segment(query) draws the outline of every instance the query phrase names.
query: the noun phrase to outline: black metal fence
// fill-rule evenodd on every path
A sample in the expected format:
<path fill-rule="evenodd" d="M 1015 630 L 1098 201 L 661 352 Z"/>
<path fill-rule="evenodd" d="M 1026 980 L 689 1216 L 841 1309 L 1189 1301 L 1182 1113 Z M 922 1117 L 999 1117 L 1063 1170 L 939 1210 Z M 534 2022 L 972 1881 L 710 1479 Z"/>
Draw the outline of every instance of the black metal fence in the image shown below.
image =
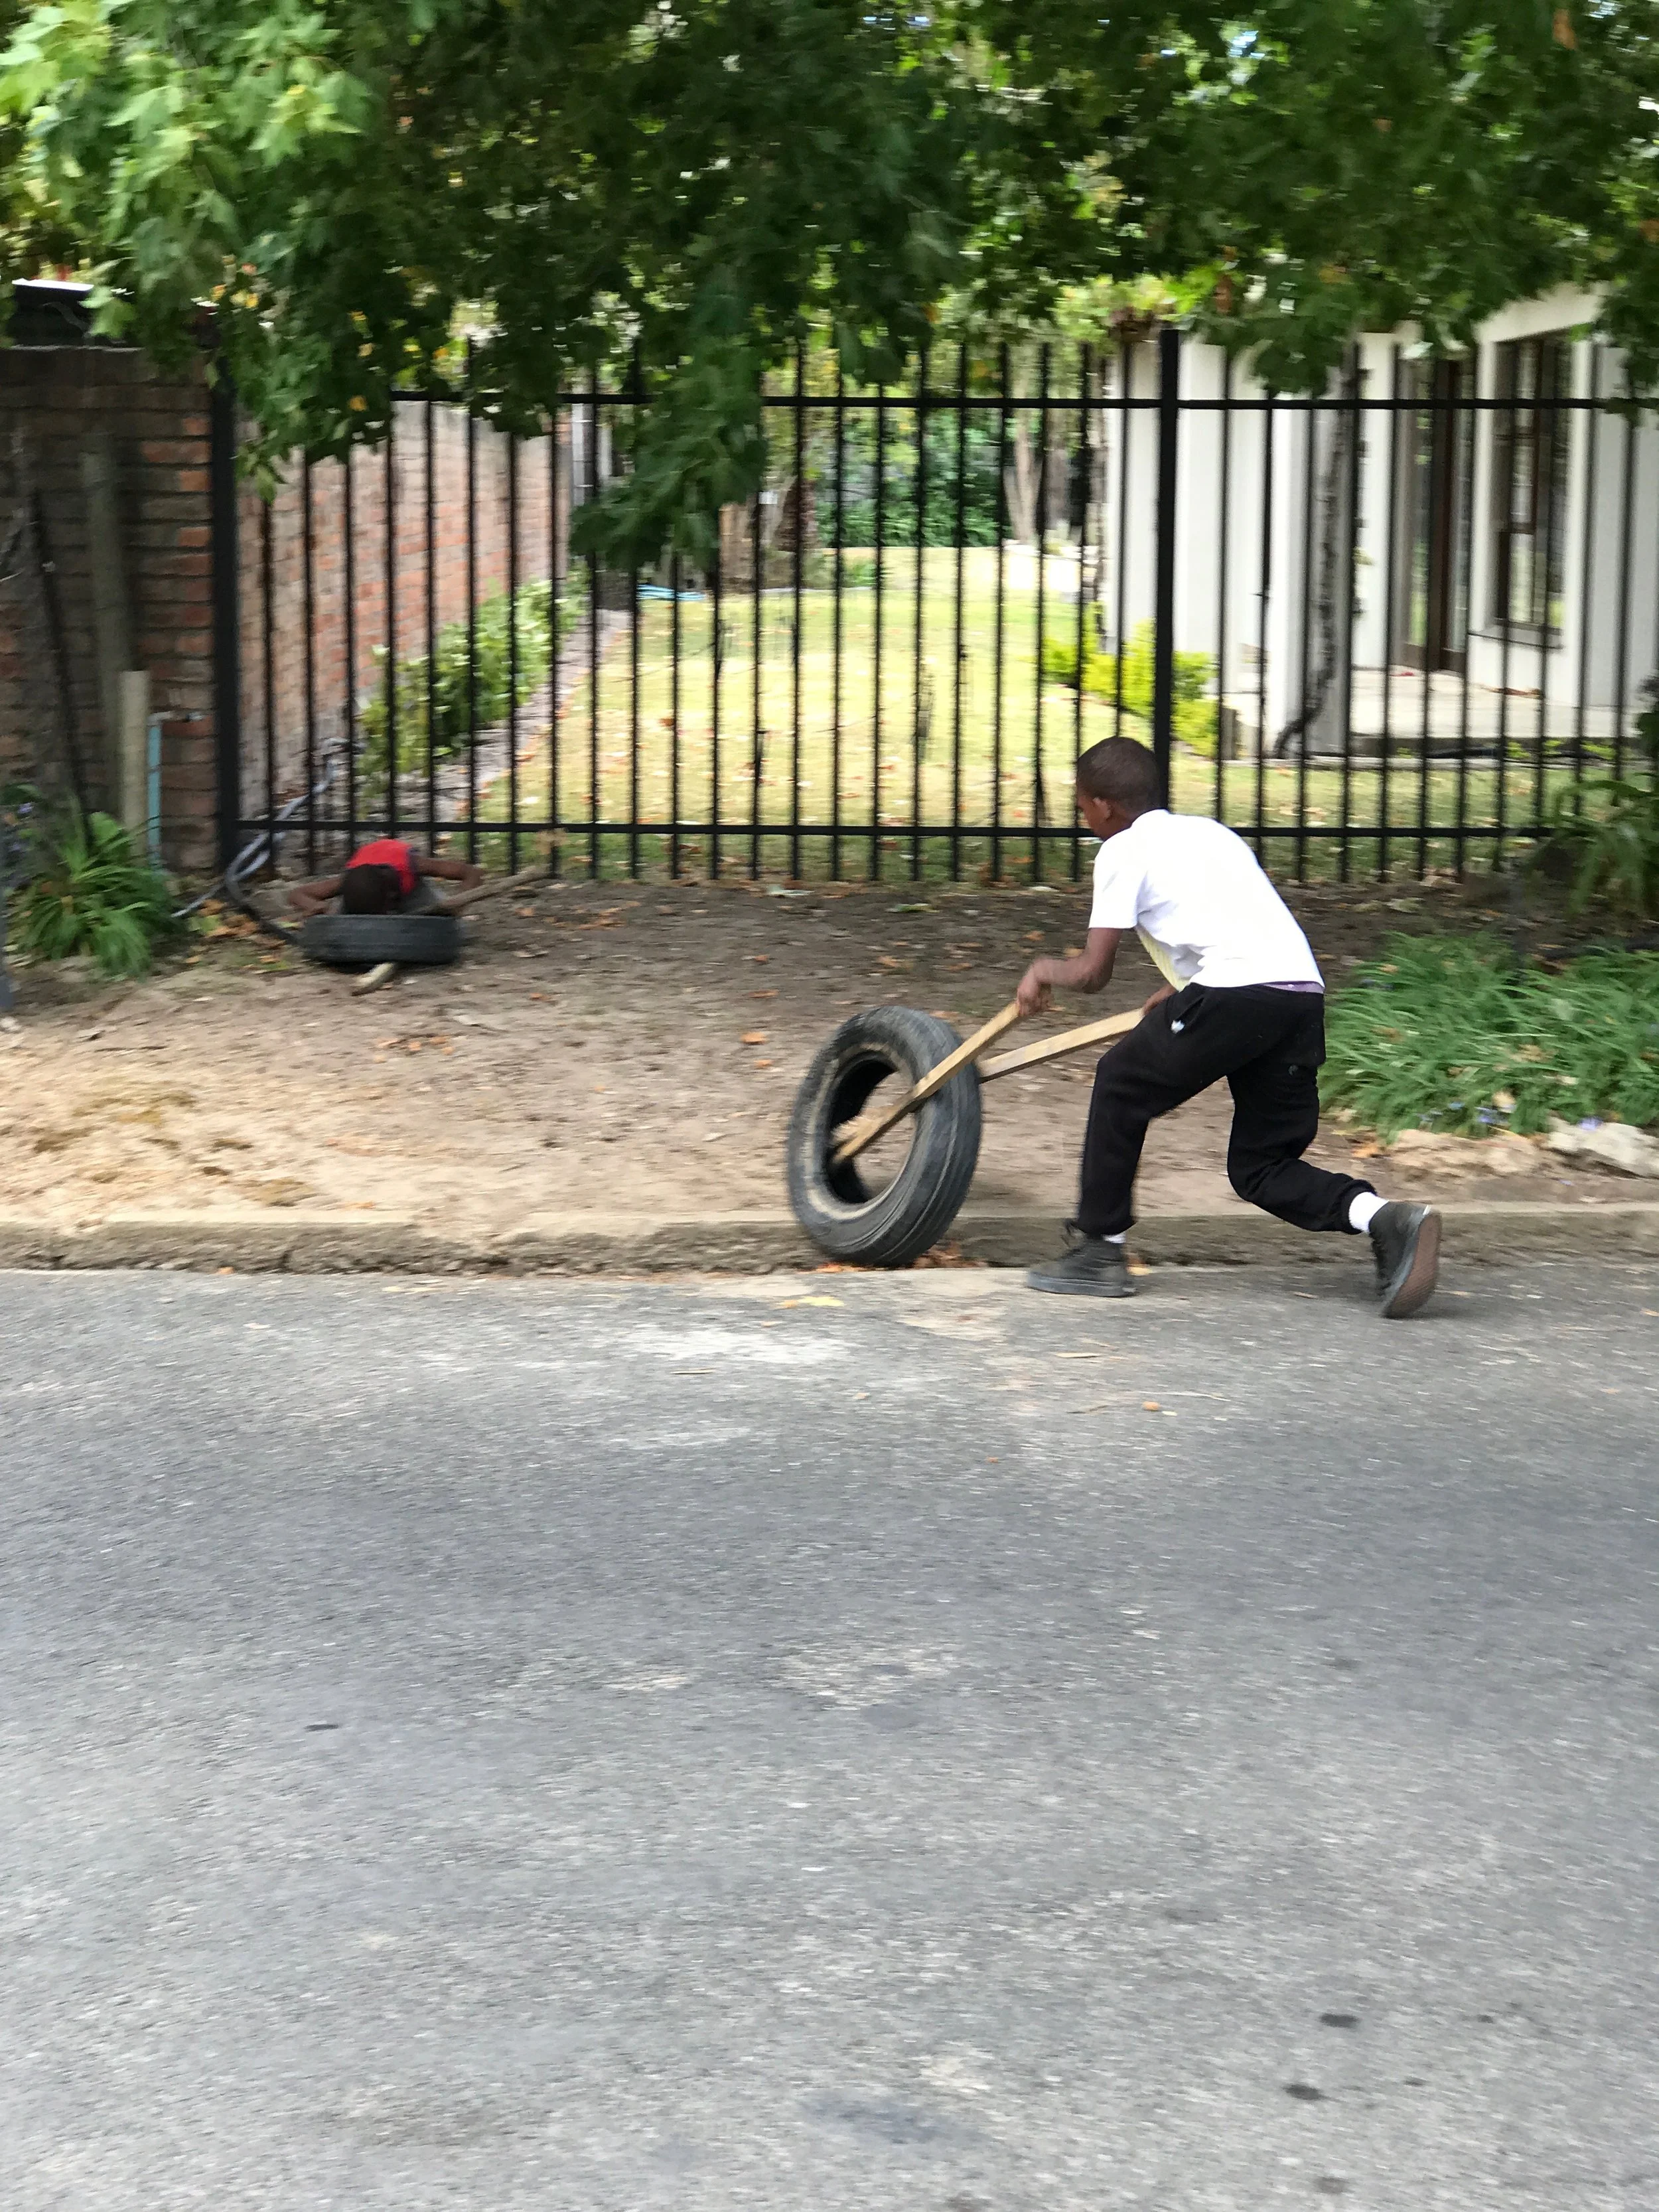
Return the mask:
<path fill-rule="evenodd" d="M 272 504 L 220 500 L 221 576 L 240 580 L 219 634 L 240 665 L 221 690 L 228 847 L 283 827 L 311 866 L 370 834 L 408 834 L 512 866 L 545 848 L 556 872 L 1074 878 L 1085 857 L 1072 803 L 1074 756 L 1102 735 L 1132 734 L 1155 748 L 1174 806 L 1228 821 L 1281 873 L 1353 876 L 1491 866 L 1547 826 L 1559 792 L 1583 780 L 1652 776 L 1659 641 L 1659 429 L 1621 397 L 1617 357 L 1566 332 L 1517 338 L 1458 361 L 1419 361 L 1389 341 L 1364 342 L 1322 398 L 1277 396 L 1219 354 L 1168 333 L 1106 349 L 1039 346 L 923 362 L 902 389 L 854 390 L 806 356 L 766 400 L 769 477 L 753 502 L 721 515 L 718 559 L 617 574 L 568 554 L 570 518 L 623 465 L 617 425 L 642 403 L 626 390 L 572 391 L 539 440 L 505 438 L 433 394 L 400 400 L 390 443 L 349 465 L 300 471 Z"/>

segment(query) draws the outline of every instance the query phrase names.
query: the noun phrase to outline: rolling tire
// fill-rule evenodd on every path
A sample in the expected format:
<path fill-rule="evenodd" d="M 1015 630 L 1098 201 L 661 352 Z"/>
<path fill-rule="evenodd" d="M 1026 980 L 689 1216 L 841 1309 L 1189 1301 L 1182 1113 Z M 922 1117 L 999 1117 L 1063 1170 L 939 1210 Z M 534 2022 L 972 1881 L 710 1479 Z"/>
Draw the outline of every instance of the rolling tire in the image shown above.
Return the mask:
<path fill-rule="evenodd" d="M 859 1115 L 879 1082 L 895 1073 L 908 1085 L 921 1079 L 962 1042 L 949 1024 L 914 1008 L 889 1007 L 857 1014 L 844 1021 L 815 1058 L 798 1092 L 787 1139 L 787 1172 L 791 1205 L 797 1219 L 821 1250 L 834 1259 L 888 1268 L 906 1266 L 939 1243 L 963 1203 L 976 1166 L 981 1129 L 980 1079 L 973 1066 L 962 1071 L 913 1115 L 910 1152 L 892 1182 L 872 1194 L 860 1176 L 858 1158 L 837 1168 L 830 1164 L 836 1131 Z"/>
<path fill-rule="evenodd" d="M 325 915 L 308 917 L 299 932 L 300 948 L 306 957 L 325 965 L 346 969 L 368 969 L 386 962 L 410 967 L 449 964 L 459 957 L 463 945 L 460 921 L 449 915 L 395 913 L 378 915 Z"/>

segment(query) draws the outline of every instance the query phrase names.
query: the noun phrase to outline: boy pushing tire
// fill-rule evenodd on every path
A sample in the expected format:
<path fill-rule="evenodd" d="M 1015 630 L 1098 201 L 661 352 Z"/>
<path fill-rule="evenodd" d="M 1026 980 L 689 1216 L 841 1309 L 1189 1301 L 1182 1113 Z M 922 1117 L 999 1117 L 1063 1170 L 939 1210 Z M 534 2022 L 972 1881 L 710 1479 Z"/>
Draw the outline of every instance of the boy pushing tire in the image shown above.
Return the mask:
<path fill-rule="evenodd" d="M 1367 1182 L 1313 1167 L 1304 1157 L 1319 1127 L 1317 1070 L 1324 1059 L 1324 984 L 1308 940 L 1244 841 L 1212 819 L 1171 814 L 1163 805 L 1157 761 L 1145 746 L 1113 738 L 1087 750 L 1078 761 L 1078 810 L 1100 844 L 1086 948 L 1074 958 L 1037 958 L 1022 977 L 1016 997 L 1027 1016 L 1047 1006 L 1053 988 L 1097 992 L 1110 979 L 1123 933 L 1134 929 L 1167 982 L 1146 1002 L 1141 1022 L 1099 1061 L 1084 1146 L 1074 1241 L 1062 1258 L 1030 1270 L 1026 1281 L 1036 1291 L 1103 1297 L 1133 1295 L 1124 1255 L 1136 1174 L 1148 1125 L 1224 1079 L 1235 1099 L 1228 1175 L 1238 1195 L 1301 1229 L 1369 1236 L 1376 1262 L 1382 1316 L 1403 1319 L 1425 1305 L 1436 1285 L 1440 1218 L 1429 1206 L 1384 1201 Z"/>

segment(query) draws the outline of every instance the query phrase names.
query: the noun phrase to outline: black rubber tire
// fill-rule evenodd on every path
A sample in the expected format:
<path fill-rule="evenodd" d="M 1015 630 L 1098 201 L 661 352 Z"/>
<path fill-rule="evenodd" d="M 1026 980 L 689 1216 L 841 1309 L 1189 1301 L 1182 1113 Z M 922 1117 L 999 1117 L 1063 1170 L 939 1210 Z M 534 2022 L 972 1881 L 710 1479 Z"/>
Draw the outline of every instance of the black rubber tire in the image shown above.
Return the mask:
<path fill-rule="evenodd" d="M 964 1069 L 917 1111 L 908 1155 L 895 1180 L 872 1196 L 860 1177 L 858 1160 L 834 1169 L 830 1161 L 835 1130 L 860 1113 L 878 1082 L 893 1072 L 914 1084 L 962 1042 L 948 1023 L 915 1008 L 887 1007 L 857 1014 L 844 1021 L 815 1058 L 798 1092 L 787 1139 L 787 1171 L 791 1206 L 799 1222 L 822 1251 L 837 1260 L 893 1268 L 908 1265 L 939 1242 L 964 1201 L 976 1166 L 981 1131 L 981 1085 L 975 1069 Z"/>
<path fill-rule="evenodd" d="M 458 957 L 462 947 L 462 927 L 459 917 L 446 915 L 396 913 L 379 915 L 325 915 L 308 917 L 299 933 L 300 949 L 308 958 L 337 969 L 367 969 L 386 961 L 406 966 L 447 965 Z"/>

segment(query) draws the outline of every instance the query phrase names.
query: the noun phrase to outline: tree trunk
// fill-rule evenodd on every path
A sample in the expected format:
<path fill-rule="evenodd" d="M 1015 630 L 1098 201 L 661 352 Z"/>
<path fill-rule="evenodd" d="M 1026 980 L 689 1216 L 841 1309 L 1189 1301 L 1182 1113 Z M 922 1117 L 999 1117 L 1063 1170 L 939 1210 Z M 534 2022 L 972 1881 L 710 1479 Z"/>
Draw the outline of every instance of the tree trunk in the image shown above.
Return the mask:
<path fill-rule="evenodd" d="M 1024 415 L 1017 415 L 1013 424 L 1012 465 L 1006 472 L 1005 493 L 1012 538 L 1029 544 L 1035 542 L 1037 525 L 1036 507 L 1038 470 L 1028 423 Z"/>

